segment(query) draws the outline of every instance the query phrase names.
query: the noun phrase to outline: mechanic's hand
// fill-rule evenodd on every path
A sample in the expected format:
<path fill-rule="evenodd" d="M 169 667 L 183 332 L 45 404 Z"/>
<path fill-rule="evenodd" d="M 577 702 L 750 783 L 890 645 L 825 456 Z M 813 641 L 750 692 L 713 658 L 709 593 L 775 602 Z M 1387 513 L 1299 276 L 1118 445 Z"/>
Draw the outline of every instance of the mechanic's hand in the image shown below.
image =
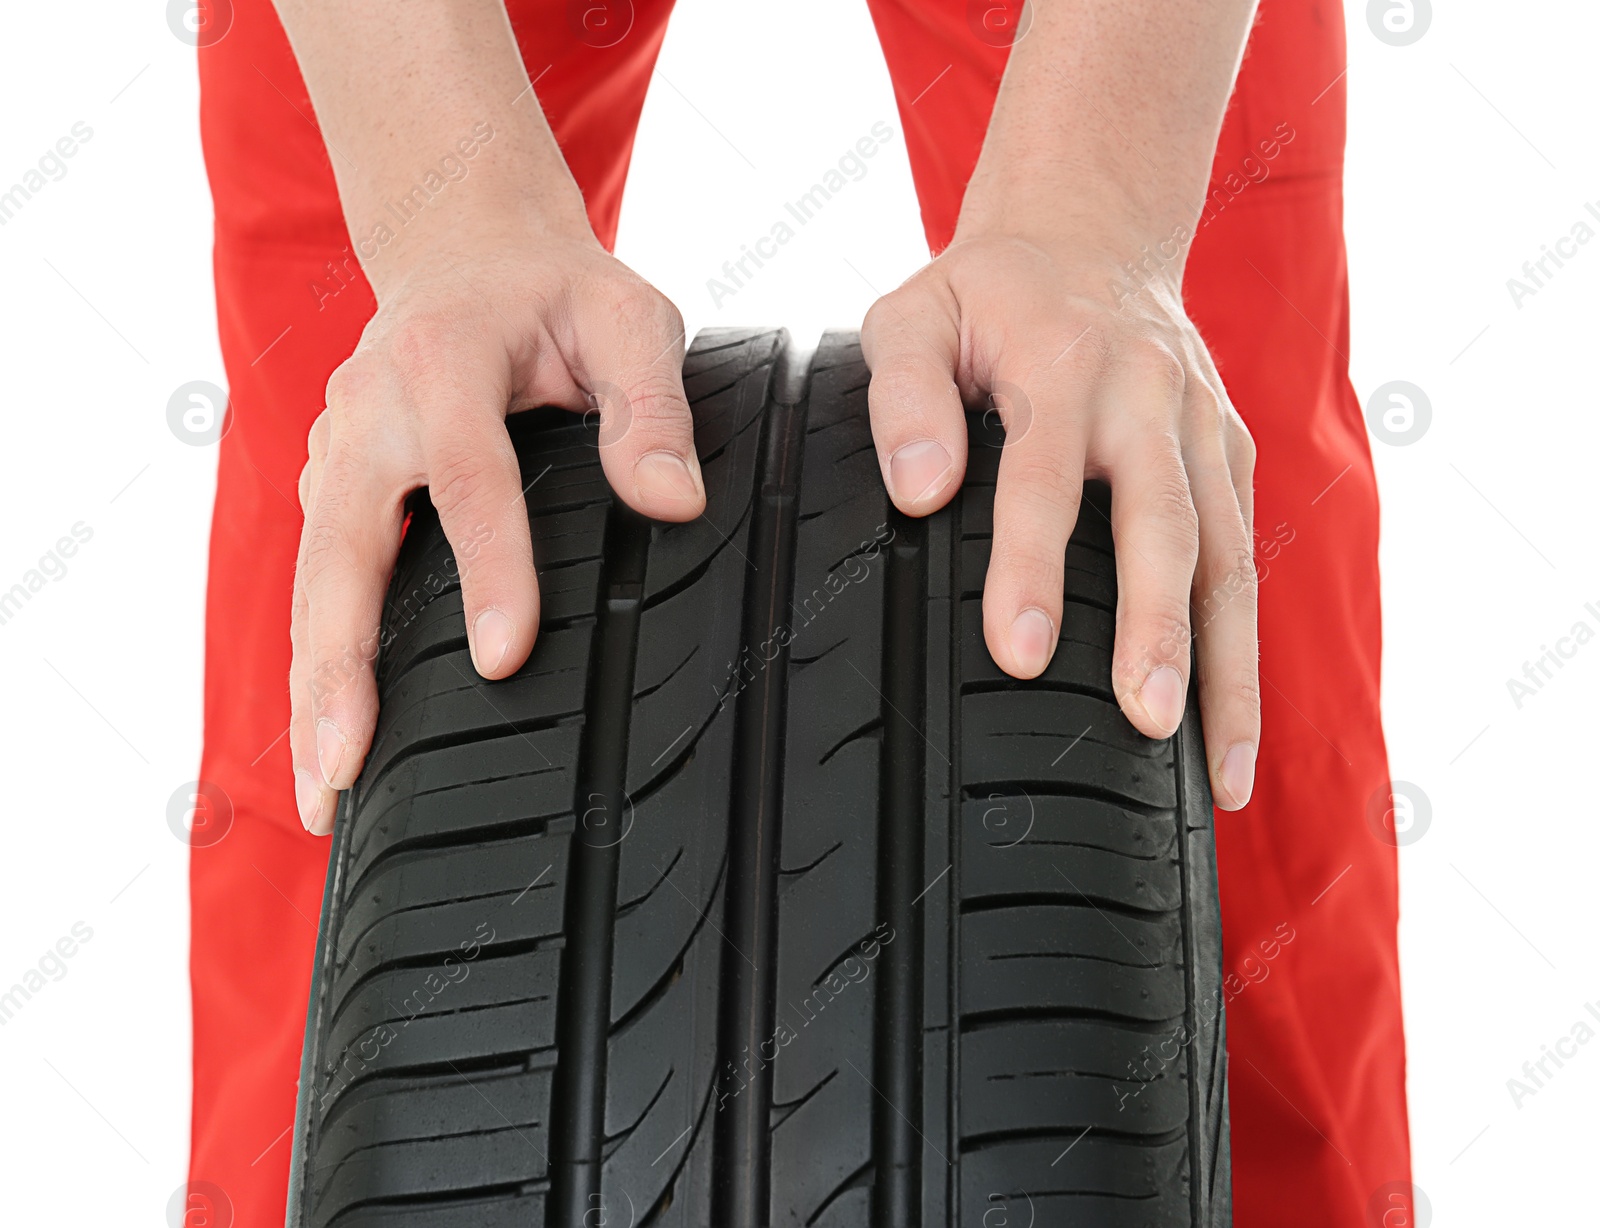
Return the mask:
<path fill-rule="evenodd" d="M 1086 477 L 1110 482 L 1119 587 L 1112 685 L 1127 718 L 1148 737 L 1165 738 L 1181 724 L 1189 673 L 1192 599 L 1196 611 L 1201 710 L 1216 803 L 1229 810 L 1246 804 L 1252 789 L 1260 723 L 1252 523 L 1253 442 L 1231 404 L 1203 342 L 1184 312 L 1176 277 L 1156 278 L 1135 294 L 1112 289 L 1129 281 L 1122 255 L 1061 243 L 1050 248 L 1016 237 L 962 237 L 904 285 L 875 302 L 862 327 L 863 352 L 872 373 L 869 397 L 873 430 L 887 487 L 899 510 L 920 517 L 946 505 L 962 481 L 968 448 L 962 405 L 993 404 L 1006 430 L 994 507 L 993 549 L 983 599 L 985 639 L 997 664 L 1016 678 L 1034 678 L 1045 669 L 1056 647 L 1063 607 L 1064 557 Z"/>
<path fill-rule="evenodd" d="M 385 591 L 398 553 L 406 495 L 426 485 L 458 561 L 471 656 L 480 675 L 494 680 L 513 674 L 528 658 L 539 622 L 539 601 L 519 467 L 504 423 L 508 413 L 545 404 L 600 413 L 600 460 L 621 500 L 645 515 L 674 522 L 692 519 L 704 510 L 704 493 L 681 376 L 684 347 L 682 319 L 673 305 L 588 236 L 559 238 L 543 233 L 506 233 L 414 260 L 405 276 L 378 289 L 379 305 L 355 352 L 328 381 L 327 407 L 313 425 L 299 489 L 305 520 L 294 586 L 291 744 L 297 803 L 303 823 L 316 835 L 332 831 L 335 794 L 355 782 L 369 748 L 378 710 L 373 668 Z"/>

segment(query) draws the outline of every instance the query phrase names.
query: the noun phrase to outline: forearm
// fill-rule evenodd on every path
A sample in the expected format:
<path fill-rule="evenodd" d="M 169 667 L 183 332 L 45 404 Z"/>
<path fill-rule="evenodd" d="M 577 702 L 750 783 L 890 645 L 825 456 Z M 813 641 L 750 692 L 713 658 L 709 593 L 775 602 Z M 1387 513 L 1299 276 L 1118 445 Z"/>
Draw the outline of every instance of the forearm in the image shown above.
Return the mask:
<path fill-rule="evenodd" d="M 583 202 L 533 92 L 503 6 L 474 0 L 437 0 L 408 4 L 399 20 L 389 0 L 275 0 L 324 132 L 345 215 L 364 267 L 379 297 L 423 251 L 450 250 L 459 234 L 496 229 L 588 233 Z"/>
<path fill-rule="evenodd" d="M 966 195 L 956 236 L 1011 234 L 1035 240 L 1054 234 L 1070 234 L 1115 248 L 1130 241 L 1167 239 L 1179 225 L 1193 229 L 1203 204 L 1216 142 L 1255 8 L 1253 0 L 1046 0 L 1034 6 L 1035 22 L 1013 49 L 979 161 Z"/>

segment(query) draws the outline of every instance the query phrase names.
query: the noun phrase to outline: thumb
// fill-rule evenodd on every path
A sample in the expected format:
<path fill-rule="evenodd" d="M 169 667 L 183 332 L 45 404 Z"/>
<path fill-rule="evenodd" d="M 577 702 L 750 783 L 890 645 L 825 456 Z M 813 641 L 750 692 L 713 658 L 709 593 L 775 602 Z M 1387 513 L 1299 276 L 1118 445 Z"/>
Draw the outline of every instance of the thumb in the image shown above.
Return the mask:
<path fill-rule="evenodd" d="M 878 300 L 866 315 L 861 331 L 862 353 L 871 373 L 868 400 L 873 434 L 888 491 L 900 512 L 923 517 L 943 506 L 960 486 L 967 460 L 967 428 L 960 393 L 954 379 L 960 342 L 952 316 L 914 280 Z"/>
<path fill-rule="evenodd" d="M 579 371 L 592 410 L 600 416 L 600 452 L 603 469 L 614 491 L 629 507 L 651 518 L 676 522 L 694 519 L 705 510 L 705 493 L 694 441 L 692 416 L 682 381 L 684 338 L 681 316 L 667 300 L 649 290 L 652 300 L 645 314 L 636 309 L 610 314 L 587 331 Z"/>

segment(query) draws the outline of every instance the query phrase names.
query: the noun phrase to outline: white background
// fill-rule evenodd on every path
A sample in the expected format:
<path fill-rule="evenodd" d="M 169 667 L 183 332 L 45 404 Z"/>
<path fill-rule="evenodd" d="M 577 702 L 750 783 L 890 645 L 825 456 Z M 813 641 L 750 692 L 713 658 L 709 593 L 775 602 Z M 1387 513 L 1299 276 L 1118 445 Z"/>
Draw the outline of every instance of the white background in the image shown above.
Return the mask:
<path fill-rule="evenodd" d="M 1424 388 L 1434 409 L 1429 433 L 1406 448 L 1374 443 L 1384 508 L 1385 708 L 1395 777 L 1416 783 L 1432 803 L 1431 827 L 1402 851 L 1402 938 L 1416 1178 L 1440 1224 L 1574 1223 L 1591 1208 L 1600 1044 L 1587 1045 L 1536 1095 L 1515 1107 L 1506 1082 L 1600 1001 L 1595 945 L 1597 646 L 1588 646 L 1519 711 L 1505 682 L 1580 619 L 1600 629 L 1600 571 L 1593 546 L 1597 452 L 1595 335 L 1600 243 L 1585 249 L 1519 310 L 1505 284 L 1600 199 L 1592 88 L 1600 9 L 1578 0 L 1513 12 L 1488 0 L 1442 4 L 1420 41 L 1392 48 L 1368 31 L 1365 0 L 1350 0 L 1351 132 L 1348 172 L 1355 387 L 1362 396 L 1396 378 Z M 168 797 L 198 771 L 205 546 L 216 456 L 177 441 L 165 425 L 168 396 L 190 379 L 222 381 L 209 276 L 210 204 L 198 147 L 194 53 L 168 30 L 162 5 L 85 0 L 67 21 L 57 5 L 9 5 L 0 38 L 0 187 L 11 184 L 80 119 L 95 132 L 68 169 L 0 229 L 0 348 L 5 412 L 0 461 L 0 590 L 10 586 L 80 520 L 94 536 L 0 633 L 6 794 L 0 921 L 0 988 L 18 979 L 78 921 L 94 930 L 67 967 L 0 1030 L 1 1143 L 10 1221 L 158 1224 L 185 1171 L 188 1112 L 186 849 L 167 829 Z M 897 140 L 746 288 L 716 311 L 704 284 L 880 118 L 900 129 L 872 30 L 860 0 L 754 4 L 683 0 L 643 119 L 619 252 L 679 303 L 690 324 L 784 322 L 800 336 L 859 321 L 867 305 L 926 258 L 902 142 Z"/>

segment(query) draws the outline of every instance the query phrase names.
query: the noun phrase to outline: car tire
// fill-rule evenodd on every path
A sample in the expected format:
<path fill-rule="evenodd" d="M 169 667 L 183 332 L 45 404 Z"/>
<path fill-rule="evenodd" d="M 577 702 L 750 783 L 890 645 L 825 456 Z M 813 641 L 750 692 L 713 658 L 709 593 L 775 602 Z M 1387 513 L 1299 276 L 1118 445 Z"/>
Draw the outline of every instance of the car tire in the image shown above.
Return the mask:
<path fill-rule="evenodd" d="M 543 621 L 530 661 L 511 678 L 487 683 L 471 667 L 456 563 L 425 494 L 416 497 L 379 638 L 380 721 L 360 780 L 340 799 L 316 958 L 295 1132 L 289 1225 L 314 1228 L 897 1226 L 1211 1228 L 1231 1223 L 1220 939 L 1210 797 L 1195 703 L 1172 739 L 1146 739 L 1119 712 L 1110 682 L 1117 585 L 1105 487 L 1090 483 L 1070 546 L 1060 642 L 1046 673 L 1029 683 L 1002 675 L 984 645 L 980 607 L 1003 434 L 991 415 L 971 414 L 967 481 L 948 509 L 915 521 L 887 502 L 866 410 L 868 374 L 854 333 L 833 332 L 805 353 L 781 331 L 715 330 L 700 334 L 684 362 L 709 508 L 689 524 L 650 524 L 614 501 L 602 475 L 595 424 L 560 410 L 521 412 L 507 422 L 523 467 Z"/>

